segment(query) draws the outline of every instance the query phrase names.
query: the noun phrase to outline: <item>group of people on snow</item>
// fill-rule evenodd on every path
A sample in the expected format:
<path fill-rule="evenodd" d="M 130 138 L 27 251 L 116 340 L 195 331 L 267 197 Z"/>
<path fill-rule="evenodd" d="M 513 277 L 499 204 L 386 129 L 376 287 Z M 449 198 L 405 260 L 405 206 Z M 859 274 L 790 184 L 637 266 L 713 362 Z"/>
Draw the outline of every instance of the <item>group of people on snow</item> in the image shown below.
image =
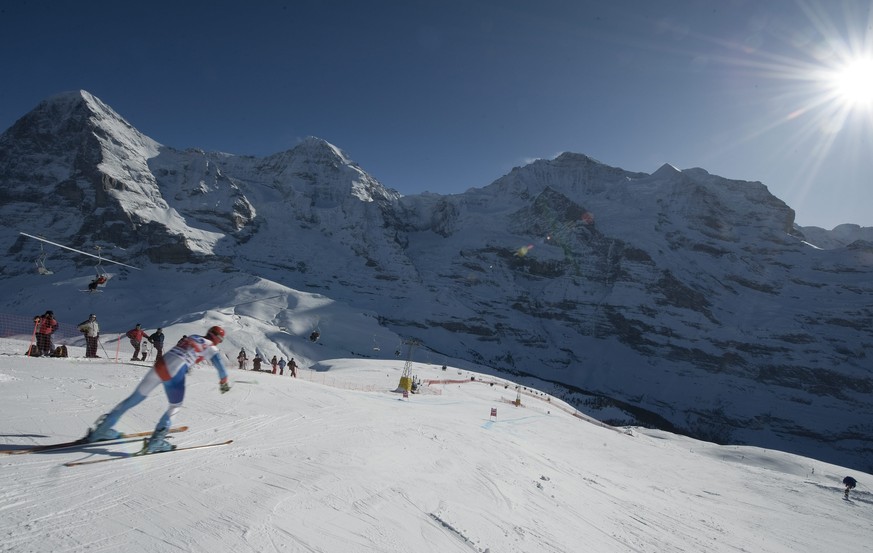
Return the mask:
<path fill-rule="evenodd" d="M 297 369 L 298 367 L 294 358 L 287 362 L 283 356 L 278 358 L 274 355 L 270 361 L 271 369 L 272 374 L 284 375 L 284 371 L 287 365 L 289 372 L 289 376 L 297 378 Z M 247 370 L 248 364 L 248 356 L 245 348 L 242 348 L 237 357 L 238 364 L 240 370 Z M 252 370 L 257 371 L 267 370 L 261 368 L 265 360 L 257 350 L 252 361 L 253 366 Z"/>
<path fill-rule="evenodd" d="M 155 349 L 155 360 L 160 360 L 163 356 L 165 338 L 162 328 L 158 327 L 154 333 L 149 334 L 143 329 L 142 324 L 138 323 L 124 334 L 134 350 L 130 361 L 147 361 L 149 352 L 149 345 Z M 52 336 L 58 328 L 58 322 L 54 317 L 53 311 L 49 310 L 42 314 L 34 317 L 34 331 L 35 343 L 28 351 L 29 356 L 57 356 L 52 340 Z M 83 334 L 86 342 L 85 358 L 99 358 L 98 349 L 100 342 L 100 328 L 96 313 L 91 313 L 88 318 L 77 325 L 76 329 Z M 258 351 L 252 360 L 253 370 L 270 372 L 283 376 L 287 366 L 289 375 L 296 378 L 298 366 L 294 358 L 286 361 L 284 356 L 273 356 L 269 363 L 270 369 L 262 368 L 266 360 Z M 248 370 L 248 354 L 243 347 L 237 357 L 240 370 Z M 183 336 L 179 341 L 177 346 L 185 343 L 188 336 Z"/>
<path fill-rule="evenodd" d="M 137 323 L 134 329 L 129 330 L 125 334 L 134 350 L 131 361 L 146 361 L 148 354 L 148 344 L 154 347 L 156 354 L 156 359 L 160 359 L 163 354 L 164 335 L 160 327 L 150 335 L 143 330 L 141 324 Z M 100 330 L 96 314 L 91 313 L 88 319 L 78 324 L 77 329 L 84 334 L 86 342 L 86 358 L 99 358 L 97 350 L 99 344 Z"/>
<path fill-rule="evenodd" d="M 139 324 L 125 334 L 134 348 L 134 355 L 131 360 L 146 360 L 147 351 L 140 354 L 145 343 L 153 345 L 157 354 L 152 367 L 144 376 L 134 390 L 111 410 L 98 418 L 94 425 L 88 429 L 85 439 L 88 443 L 117 439 L 123 435 L 113 427 L 127 411 L 141 403 L 161 383 L 167 396 L 168 407 L 158 421 L 151 436 L 144 441 L 142 454 L 169 451 L 176 448 L 166 439 L 172 428 L 173 419 L 182 406 L 185 393 L 185 378 L 190 369 L 200 361 L 209 361 L 215 366 L 219 377 L 219 391 L 223 394 L 230 390 L 227 371 L 218 347 L 225 337 L 225 330 L 218 326 L 211 326 L 204 335 L 185 335 L 165 355 L 163 351 L 164 337 L 161 327 L 149 336 Z M 40 355 L 51 353 L 52 345 L 51 335 L 57 330 L 58 324 L 51 310 L 34 318 L 34 335 L 37 341 L 33 348 Z M 96 350 L 99 343 L 100 329 L 96 314 L 90 314 L 88 318 L 76 327 L 86 336 L 86 358 L 99 357 Z M 291 376 L 296 377 L 297 364 L 293 358 L 288 363 L 274 355 L 271 361 L 274 374 L 283 374 L 287 365 Z M 243 347 L 238 357 L 240 368 L 244 368 L 247 356 Z M 257 370 L 263 361 L 259 353 L 254 360 Z"/>
<path fill-rule="evenodd" d="M 136 326 L 125 334 L 134 350 L 131 361 L 145 361 L 148 356 L 148 344 L 154 347 L 156 355 L 156 359 L 160 359 L 163 355 L 164 335 L 160 327 L 151 335 L 147 334 L 142 328 L 141 324 L 137 323 Z"/>
<path fill-rule="evenodd" d="M 34 335 L 35 343 L 28 350 L 28 356 L 67 356 L 66 345 L 55 348 L 52 337 L 57 330 L 59 325 L 52 310 L 48 310 L 43 314 L 34 317 Z M 134 348 L 134 353 L 131 360 L 138 361 L 146 361 L 148 354 L 147 344 L 154 348 L 157 360 L 163 356 L 164 335 L 160 327 L 150 335 L 143 330 L 141 324 L 137 325 L 125 334 Z M 86 342 L 85 358 L 99 358 L 98 349 L 100 334 L 100 328 L 96 314 L 91 313 L 87 319 L 76 326 L 77 330 L 83 334 Z"/>

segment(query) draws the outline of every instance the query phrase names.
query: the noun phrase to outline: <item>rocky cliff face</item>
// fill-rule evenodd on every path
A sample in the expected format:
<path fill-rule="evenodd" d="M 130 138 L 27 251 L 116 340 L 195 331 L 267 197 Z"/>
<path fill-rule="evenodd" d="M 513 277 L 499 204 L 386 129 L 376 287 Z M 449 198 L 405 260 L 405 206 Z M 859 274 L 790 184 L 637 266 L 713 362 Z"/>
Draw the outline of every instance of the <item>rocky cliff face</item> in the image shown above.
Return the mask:
<path fill-rule="evenodd" d="M 421 339 L 431 351 L 562 384 L 569 399 L 600 407 L 619 406 L 623 415 L 605 415 L 623 422 L 646 420 L 708 439 L 778 447 L 865 468 L 873 468 L 873 378 L 868 354 L 873 344 L 873 249 L 867 229 L 805 229 L 794 226 L 794 212 L 759 183 L 727 180 L 700 169 L 679 170 L 667 164 L 652 174 L 626 172 L 575 153 L 517 168 L 488 186 L 450 197 L 431 194 L 405 197 L 385 188 L 331 144 L 311 137 L 289 151 L 258 158 L 167 148 L 142 135 L 95 97 L 81 91 L 46 100 L 0 137 L 0 232 L 9 238 L 3 276 L 32 271 L 32 253 L 17 231 L 40 234 L 85 248 L 103 244 L 121 247 L 114 255 L 122 261 L 148 262 L 168 271 L 248 272 L 300 289 L 316 291 L 375 313 L 397 333 Z"/>

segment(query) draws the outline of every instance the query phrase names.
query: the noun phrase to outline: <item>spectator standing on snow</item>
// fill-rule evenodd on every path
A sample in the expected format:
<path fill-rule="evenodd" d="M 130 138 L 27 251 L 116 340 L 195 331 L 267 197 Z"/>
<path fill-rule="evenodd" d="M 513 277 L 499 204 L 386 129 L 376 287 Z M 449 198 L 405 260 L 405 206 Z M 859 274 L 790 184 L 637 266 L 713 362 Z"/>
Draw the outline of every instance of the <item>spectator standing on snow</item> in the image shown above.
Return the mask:
<path fill-rule="evenodd" d="M 45 315 L 34 317 L 35 327 L 35 334 L 37 350 L 41 356 L 50 356 L 53 350 L 52 335 L 58 328 L 58 324 L 53 315 L 53 311 L 49 310 L 45 312 Z"/>
<path fill-rule="evenodd" d="M 261 359 L 260 353 L 256 353 L 255 357 L 253 360 L 253 370 L 256 371 L 260 371 L 261 369 L 262 357 Z"/>
<path fill-rule="evenodd" d="M 239 370 L 246 370 L 247 356 L 245 349 L 242 347 L 237 357 L 239 365 Z"/>
<path fill-rule="evenodd" d="M 274 355 L 270 361 L 272 369 L 272 374 L 277 374 L 278 360 L 276 356 Z"/>
<path fill-rule="evenodd" d="M 846 487 L 844 494 L 844 498 L 848 500 L 850 490 L 855 488 L 857 484 L 857 480 L 850 476 L 848 476 L 843 479 L 843 483 Z"/>
<path fill-rule="evenodd" d="M 90 314 L 89 319 L 79 324 L 77 328 L 84 334 L 86 342 L 86 358 L 98 358 L 97 349 L 99 337 L 99 325 L 95 314 Z"/>
<path fill-rule="evenodd" d="M 153 334 L 148 337 L 148 341 L 154 346 L 156 354 L 156 360 L 160 359 L 163 354 L 163 346 L 165 338 L 161 328 L 159 326 Z"/>
<path fill-rule="evenodd" d="M 134 347 L 134 352 L 131 360 L 136 361 L 140 360 L 139 357 L 142 341 L 146 338 L 147 334 L 141 329 L 141 324 L 137 323 L 134 329 L 129 330 L 126 334 L 130 341 L 130 344 Z"/>
<path fill-rule="evenodd" d="M 214 326 L 209 328 L 205 336 L 192 335 L 171 349 L 160 359 L 155 362 L 153 369 L 148 371 L 132 394 L 125 399 L 109 412 L 99 418 L 94 428 L 89 430 L 85 440 L 92 442 L 117 439 L 122 434 L 113 428 L 123 414 L 143 401 L 159 384 L 163 384 L 169 406 L 158 422 L 152 435 L 145 442 L 142 453 L 152 453 L 171 450 L 176 448 L 165 439 L 172 425 L 172 419 L 182 406 L 185 393 L 185 377 L 189 368 L 204 360 L 209 360 L 217 369 L 220 379 L 220 390 L 222 394 L 230 390 L 227 371 L 222 360 L 222 356 L 217 346 L 223 341 L 226 332 L 220 327 Z"/>
<path fill-rule="evenodd" d="M 280 376 L 284 374 L 284 369 L 287 363 L 286 362 L 284 358 L 285 357 L 281 357 L 278 362 L 279 370 L 279 374 Z"/>
<path fill-rule="evenodd" d="M 147 359 L 149 351 L 149 345 L 150 343 L 147 338 L 141 341 L 141 356 L 140 361 L 144 361 Z"/>
<path fill-rule="evenodd" d="M 295 378 L 297 377 L 297 365 L 294 359 L 295 358 L 291 358 L 288 364 L 289 371 L 289 375 Z"/>

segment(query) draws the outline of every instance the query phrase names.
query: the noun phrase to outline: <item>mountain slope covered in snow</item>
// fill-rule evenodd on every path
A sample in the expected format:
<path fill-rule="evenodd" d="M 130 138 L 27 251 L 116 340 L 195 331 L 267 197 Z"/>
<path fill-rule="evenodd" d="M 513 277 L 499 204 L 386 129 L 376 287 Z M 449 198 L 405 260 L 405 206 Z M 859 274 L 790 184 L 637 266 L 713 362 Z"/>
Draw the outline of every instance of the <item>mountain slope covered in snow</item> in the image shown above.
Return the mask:
<path fill-rule="evenodd" d="M 278 297 L 261 340 L 278 345 L 320 328 L 324 343 L 358 356 L 387 357 L 405 337 L 422 341 L 419 355 L 486 366 L 521 379 L 555 383 L 580 409 L 597 410 L 614 422 L 641 422 L 723 443 L 745 443 L 792 451 L 863 469 L 873 466 L 873 382 L 867 353 L 873 344 L 873 250 L 868 229 L 805 229 L 794 226 L 794 212 L 760 183 L 726 179 L 697 168 L 681 170 L 666 164 L 652 174 L 627 172 L 574 152 L 519 167 L 490 184 L 461 194 L 404 196 L 382 186 L 337 147 L 313 137 L 290 150 L 262 158 L 170 148 L 144 136 L 91 94 L 81 91 L 46 100 L 0 136 L 0 236 L 7 245 L 1 276 L 10 295 L 0 305 L 3 312 L 31 316 L 50 299 L 74 320 L 113 301 L 127 306 L 130 318 L 164 326 L 210 310 L 220 298 L 243 318 L 250 308 L 226 297 L 234 287 L 270 288 Z M 55 274 L 36 279 L 33 269 L 41 244 L 17 233 L 24 231 L 141 267 L 141 272 L 121 268 L 102 297 L 84 297 L 79 291 L 92 273 L 93 259 L 50 247 L 46 261 Z M 299 294 L 319 295 L 374 323 L 371 334 L 350 332 L 342 320 L 313 314 L 289 316 Z M 178 304 L 179 291 L 196 281 L 203 285 L 184 306 Z"/>
<path fill-rule="evenodd" d="M 329 358 L 301 371 L 298 379 L 231 369 L 231 392 L 220 395 L 215 370 L 198 365 L 189 376 L 186 402 L 176 421 L 191 428 L 173 438 L 179 447 L 234 439 L 230 446 L 70 467 L 62 463 L 113 458 L 139 449 L 140 443 L 96 444 L 71 450 L 25 455 L 5 454 L 31 445 L 78 438 L 95 418 L 134 389 L 145 365 L 82 359 L 80 349 L 71 347 L 72 359 L 20 359 L 21 342 L 0 339 L 0 414 L 5 422 L 0 447 L 3 550 L 37 553 L 63 551 L 229 551 L 466 552 L 595 551 L 602 552 L 818 552 L 832 549 L 847 553 L 866 552 L 873 535 L 869 522 L 873 500 L 868 484 L 873 476 L 799 456 L 754 447 L 718 446 L 655 430 L 611 428 L 574 415 L 573 409 L 556 397 L 525 392 L 518 407 L 515 383 L 453 367 L 413 362 L 412 371 L 427 385 L 407 399 L 394 392 L 404 362 Z M 149 430 L 166 407 L 164 395 L 159 390 L 119 421 L 120 430 Z M 840 480 L 850 473 L 861 483 L 846 502 Z M 212 319 L 233 329 L 233 315 Z M 168 340 L 187 328 L 168 328 Z"/>

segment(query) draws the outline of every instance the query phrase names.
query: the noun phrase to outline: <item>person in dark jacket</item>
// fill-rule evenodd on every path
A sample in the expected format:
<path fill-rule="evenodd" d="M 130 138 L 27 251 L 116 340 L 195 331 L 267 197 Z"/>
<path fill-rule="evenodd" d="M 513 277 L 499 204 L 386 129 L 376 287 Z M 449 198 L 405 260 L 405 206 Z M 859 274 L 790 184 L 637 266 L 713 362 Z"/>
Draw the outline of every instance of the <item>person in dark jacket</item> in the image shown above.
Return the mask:
<path fill-rule="evenodd" d="M 148 337 L 148 341 L 154 346 L 156 353 L 156 361 L 162 358 L 163 347 L 164 341 L 164 335 L 160 326 L 153 334 Z"/>
<path fill-rule="evenodd" d="M 850 476 L 848 476 L 843 479 L 843 483 L 846 487 L 844 494 L 844 498 L 848 500 L 850 490 L 855 488 L 857 485 L 857 480 Z"/>

